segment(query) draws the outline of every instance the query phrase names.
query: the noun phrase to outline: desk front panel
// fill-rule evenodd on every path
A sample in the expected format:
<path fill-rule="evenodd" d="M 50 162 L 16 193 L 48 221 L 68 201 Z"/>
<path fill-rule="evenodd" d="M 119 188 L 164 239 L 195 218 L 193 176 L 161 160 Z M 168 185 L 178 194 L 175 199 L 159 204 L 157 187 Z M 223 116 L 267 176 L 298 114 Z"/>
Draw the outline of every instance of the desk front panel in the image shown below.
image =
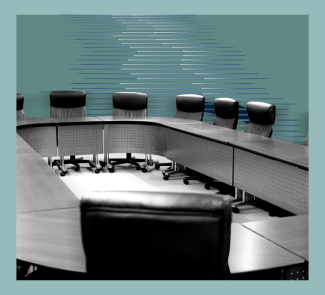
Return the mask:
<path fill-rule="evenodd" d="M 57 156 L 56 135 L 56 126 L 45 126 L 43 127 L 33 127 L 18 129 L 17 132 L 20 137 L 27 143 L 39 154 L 43 157 L 48 157 Z"/>
<path fill-rule="evenodd" d="M 138 153 L 153 154 L 157 155 L 166 156 L 166 128 L 161 126 L 150 125 L 132 124 L 105 124 L 104 127 L 104 153 Z"/>
<path fill-rule="evenodd" d="M 180 164 L 213 178 L 228 184 L 232 186 L 233 178 L 233 148 L 229 146 L 197 137 L 169 129 L 167 135 L 167 158 Z"/>
<path fill-rule="evenodd" d="M 58 126 L 58 155 L 61 156 L 77 155 L 98 154 L 103 154 L 103 124 L 92 124 L 90 125 L 78 125 Z"/>
<path fill-rule="evenodd" d="M 308 171 L 297 168 L 297 167 L 273 160 L 238 149 L 235 148 L 234 179 L 234 186 L 282 208 L 298 215 L 308 213 Z"/>

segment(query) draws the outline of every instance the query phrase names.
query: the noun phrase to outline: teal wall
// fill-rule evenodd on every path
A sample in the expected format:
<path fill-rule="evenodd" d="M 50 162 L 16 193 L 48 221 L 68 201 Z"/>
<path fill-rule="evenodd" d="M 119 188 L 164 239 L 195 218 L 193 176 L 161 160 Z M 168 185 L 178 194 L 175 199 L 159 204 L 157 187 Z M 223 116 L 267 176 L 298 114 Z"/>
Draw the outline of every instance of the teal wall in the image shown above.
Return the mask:
<path fill-rule="evenodd" d="M 112 115 L 112 92 L 133 91 L 147 93 L 149 99 L 148 112 L 149 116 L 160 116 L 173 117 L 175 113 L 175 98 L 177 94 L 191 93 L 202 94 L 206 97 L 206 110 L 203 121 L 212 124 L 214 116 L 213 100 L 218 97 L 230 97 L 240 101 L 240 116 L 237 130 L 244 130 L 249 121 L 245 108 L 247 101 L 262 101 L 274 104 L 277 108 L 277 115 L 272 137 L 301 144 L 308 132 L 308 16 L 285 16 L 280 15 L 268 16 L 186 15 L 147 15 L 143 16 L 79 15 L 48 15 L 44 16 L 21 15 L 17 17 L 17 91 L 25 95 L 24 109 L 27 117 L 50 117 L 49 92 L 53 90 L 84 90 L 87 94 L 87 116 Z"/>

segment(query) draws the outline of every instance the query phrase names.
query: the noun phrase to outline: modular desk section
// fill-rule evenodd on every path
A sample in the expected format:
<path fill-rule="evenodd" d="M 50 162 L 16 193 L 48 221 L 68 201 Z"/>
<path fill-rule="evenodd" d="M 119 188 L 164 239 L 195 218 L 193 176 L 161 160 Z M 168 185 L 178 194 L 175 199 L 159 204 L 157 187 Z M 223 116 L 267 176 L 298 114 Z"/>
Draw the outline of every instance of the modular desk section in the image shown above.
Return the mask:
<path fill-rule="evenodd" d="M 90 154 L 95 154 L 121 152 L 133 152 L 162 155 L 180 164 L 218 180 L 246 191 L 269 202 L 296 214 L 308 214 L 308 147 L 274 139 L 267 138 L 191 120 L 168 118 L 147 117 L 143 118 L 126 118 L 107 116 L 102 117 L 88 117 L 61 119 L 33 119 L 17 120 L 17 132 L 23 134 L 24 129 L 29 131 L 24 136 L 30 143 L 42 156 Z M 55 141 L 58 146 L 59 153 L 56 153 Z M 42 148 L 45 142 L 47 148 Z M 51 127 L 51 131 L 46 130 Z"/>
<path fill-rule="evenodd" d="M 43 119 L 25 119 L 17 120 L 17 132 L 20 137 L 31 146 L 32 146 L 35 151 L 43 157 L 48 157 L 57 156 L 56 128 L 56 124 L 53 120 L 49 118 Z"/>

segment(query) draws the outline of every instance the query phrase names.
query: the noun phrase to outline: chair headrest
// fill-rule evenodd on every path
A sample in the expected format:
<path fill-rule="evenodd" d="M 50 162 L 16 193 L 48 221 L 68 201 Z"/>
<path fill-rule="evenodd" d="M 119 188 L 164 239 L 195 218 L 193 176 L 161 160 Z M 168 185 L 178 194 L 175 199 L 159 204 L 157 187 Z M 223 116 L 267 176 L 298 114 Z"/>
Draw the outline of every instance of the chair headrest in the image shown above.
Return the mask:
<path fill-rule="evenodd" d="M 23 110 L 24 100 L 24 95 L 20 93 L 17 93 L 16 95 L 17 103 L 16 110 L 18 111 Z"/>
<path fill-rule="evenodd" d="M 190 94 L 181 94 L 183 95 L 178 95 L 176 98 L 176 104 L 177 110 L 185 112 L 204 112 L 205 101 L 205 97 L 201 96 L 202 95 Z"/>
<path fill-rule="evenodd" d="M 82 107 L 86 106 L 86 92 L 82 91 L 52 91 L 50 94 L 50 103 L 51 107 L 62 108 L 73 108 Z"/>
<path fill-rule="evenodd" d="M 114 93 L 112 98 L 113 102 L 113 108 L 128 110 L 140 110 L 147 109 L 147 105 L 148 99 L 146 94 L 144 93 L 130 92 L 116 92 L 118 93 Z"/>
<path fill-rule="evenodd" d="M 174 212 L 176 211 L 189 212 L 197 212 L 208 213 L 218 215 L 224 215 L 224 211 L 226 210 L 226 214 L 231 214 L 229 209 L 231 198 L 218 197 L 214 195 L 207 194 L 189 193 L 152 192 L 122 191 L 116 192 L 104 193 L 94 193 L 87 197 L 83 197 L 80 204 L 81 212 L 85 212 L 89 209 L 97 208 L 97 209 L 109 207 L 118 209 L 118 208 L 143 210 L 147 210 L 151 211 L 154 210 Z"/>
<path fill-rule="evenodd" d="M 267 103 L 261 102 L 248 102 L 246 106 L 247 111 L 250 121 L 250 122 L 261 125 L 273 125 L 275 121 L 276 110 L 276 106 Z"/>
<path fill-rule="evenodd" d="M 218 98 L 214 100 L 214 107 L 217 118 L 218 117 L 225 119 L 238 119 L 239 105 L 238 101 L 235 100 L 230 98 Z"/>

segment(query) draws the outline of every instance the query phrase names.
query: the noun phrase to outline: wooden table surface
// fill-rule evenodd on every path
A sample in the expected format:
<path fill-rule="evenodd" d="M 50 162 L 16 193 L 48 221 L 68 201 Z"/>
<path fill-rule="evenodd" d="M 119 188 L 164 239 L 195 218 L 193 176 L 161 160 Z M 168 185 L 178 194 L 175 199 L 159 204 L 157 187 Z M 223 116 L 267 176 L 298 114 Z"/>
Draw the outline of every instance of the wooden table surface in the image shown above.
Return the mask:
<path fill-rule="evenodd" d="M 80 210 L 79 208 L 71 208 L 55 210 L 26 213 L 18 213 L 16 219 L 16 255 L 18 259 L 45 266 L 66 270 L 81 272 L 86 272 L 85 257 L 81 237 Z"/>
<path fill-rule="evenodd" d="M 17 214 L 17 258 L 22 260 L 41 265 L 67 270 L 82 272 L 86 272 L 86 265 L 81 236 L 81 229 L 79 208 L 69 208 L 59 210 L 43 211 Z M 256 271 L 301 264 L 304 260 L 288 251 L 267 240 L 238 224 L 232 224 L 231 245 L 229 259 L 230 273 L 235 274 Z"/>
<path fill-rule="evenodd" d="M 304 262 L 303 259 L 282 248 L 247 229 L 241 225 L 233 223 L 231 229 L 231 242 L 229 260 L 230 271 L 234 274 L 265 270 L 282 267 L 298 265 Z"/>
<path fill-rule="evenodd" d="M 284 248 L 308 261 L 309 257 L 308 236 L 308 215 L 298 215 L 300 216 L 289 217 L 263 221 L 253 222 L 244 223 L 243 226 L 278 245 Z"/>
<path fill-rule="evenodd" d="M 79 200 L 69 188 L 61 180 L 52 168 L 47 165 L 40 155 L 36 154 L 16 154 L 16 168 L 17 183 L 16 206 L 17 213 L 20 212 L 29 212 L 43 210 L 49 210 L 72 207 L 79 207 Z"/>
<path fill-rule="evenodd" d="M 27 127 L 46 126 L 53 126 L 56 124 L 54 120 L 51 118 L 27 118 L 25 119 L 17 119 L 16 122 L 16 126 L 18 127 L 22 127 L 26 126 Z"/>

